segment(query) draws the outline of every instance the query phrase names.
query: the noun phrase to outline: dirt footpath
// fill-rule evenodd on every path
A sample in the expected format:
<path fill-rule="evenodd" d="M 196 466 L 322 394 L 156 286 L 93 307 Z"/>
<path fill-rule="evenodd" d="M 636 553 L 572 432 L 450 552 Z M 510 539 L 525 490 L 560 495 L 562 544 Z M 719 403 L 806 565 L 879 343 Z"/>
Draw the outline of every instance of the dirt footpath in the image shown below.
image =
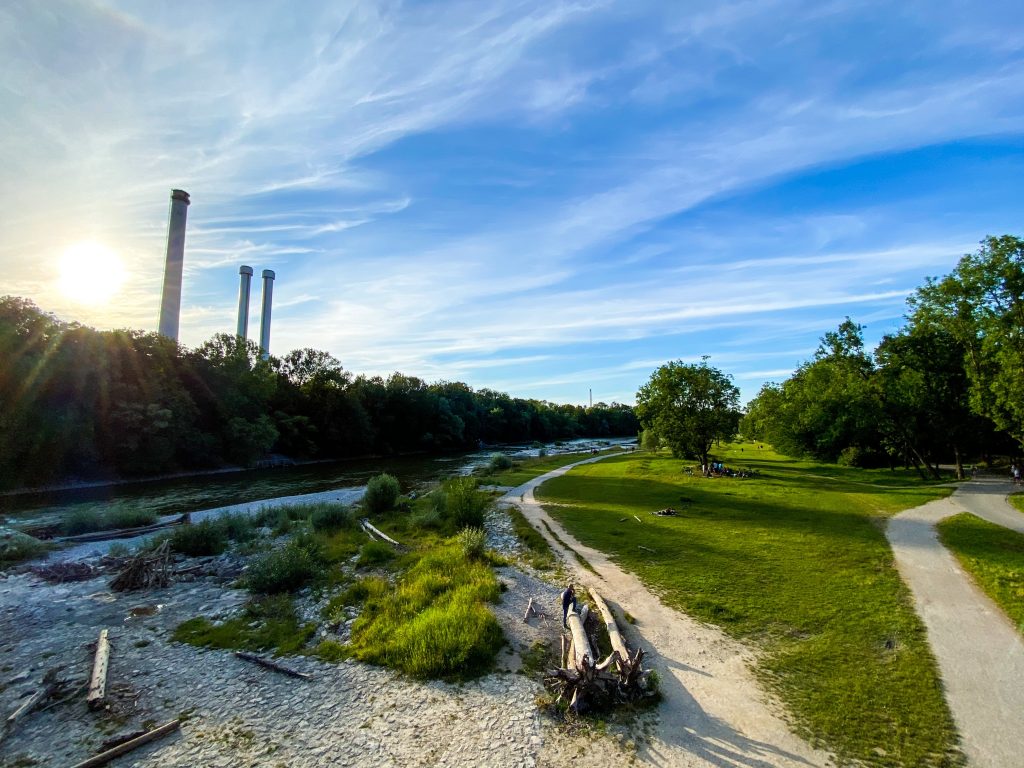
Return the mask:
<path fill-rule="evenodd" d="M 792 733 L 784 722 L 781 705 L 763 691 L 750 672 L 753 652 L 716 630 L 667 607 L 634 576 L 623 571 L 603 554 L 578 542 L 545 513 L 534 497 L 535 487 L 577 465 L 601 459 L 591 459 L 546 474 L 510 491 L 502 500 L 517 505 L 576 574 L 577 584 L 596 586 L 620 617 L 625 609 L 637 620 L 635 625 L 622 624 L 628 645 L 649 651 L 648 661 L 660 675 L 665 699 L 659 708 L 656 727 L 636 755 L 642 763 L 660 766 L 742 766 L 750 768 L 833 765 L 833 756 L 811 747 Z M 582 555 L 601 574 L 599 578 L 577 566 L 573 557 L 548 535 L 540 521 L 546 521 L 562 540 Z"/>
<path fill-rule="evenodd" d="M 951 497 L 903 512 L 891 519 L 887 532 L 899 570 L 914 595 L 917 612 L 926 624 L 929 640 L 938 662 L 948 702 L 962 737 L 962 748 L 975 768 L 1020 768 L 1024 762 L 1024 640 L 1003 612 L 979 589 L 950 552 L 939 542 L 935 524 L 947 517 L 969 511 L 992 522 L 1024 532 L 1024 515 L 1011 508 L 1004 497 L 1013 487 L 1007 482 L 985 477 L 963 485 Z"/>

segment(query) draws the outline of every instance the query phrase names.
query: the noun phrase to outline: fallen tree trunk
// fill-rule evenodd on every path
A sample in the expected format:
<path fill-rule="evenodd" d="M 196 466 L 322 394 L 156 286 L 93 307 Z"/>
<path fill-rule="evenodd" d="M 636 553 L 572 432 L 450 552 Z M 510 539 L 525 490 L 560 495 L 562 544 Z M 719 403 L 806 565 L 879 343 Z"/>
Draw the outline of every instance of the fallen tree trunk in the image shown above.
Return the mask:
<path fill-rule="evenodd" d="M 84 543 L 124 538 L 130 538 L 162 530 L 176 526 L 189 523 L 189 516 L 187 513 L 174 520 L 140 527 L 105 530 L 54 538 L 53 541 L 57 543 Z"/>
<path fill-rule="evenodd" d="M 574 651 L 573 661 L 578 669 L 587 661 L 593 663 L 594 655 L 580 615 L 573 610 L 570 610 L 567 615 L 566 622 L 572 635 Z"/>
<path fill-rule="evenodd" d="M 562 668 L 548 671 L 546 682 L 557 694 L 556 702 L 568 701 L 569 710 L 578 713 L 594 708 L 599 709 L 607 708 L 618 703 L 635 701 L 651 694 L 647 684 L 647 674 L 642 668 L 643 649 L 631 654 L 606 603 L 594 589 L 590 591 L 608 630 L 613 650 L 605 659 L 597 661 L 584 625 L 588 607 L 584 606 L 578 614 L 574 609 L 567 613 L 566 622 L 569 630 L 568 653 L 565 652 L 566 638 L 563 634 L 563 649 Z"/>
<path fill-rule="evenodd" d="M 400 543 L 389 537 L 371 524 L 369 523 L 368 519 L 365 518 L 361 520 L 361 524 L 368 533 L 374 534 L 385 541 L 396 547 L 401 547 Z"/>
<path fill-rule="evenodd" d="M 620 659 L 629 659 L 629 652 L 615 620 L 610 610 L 601 595 L 592 586 L 589 591 L 599 612 L 604 620 L 609 636 L 610 642 L 614 651 L 618 652 Z"/>

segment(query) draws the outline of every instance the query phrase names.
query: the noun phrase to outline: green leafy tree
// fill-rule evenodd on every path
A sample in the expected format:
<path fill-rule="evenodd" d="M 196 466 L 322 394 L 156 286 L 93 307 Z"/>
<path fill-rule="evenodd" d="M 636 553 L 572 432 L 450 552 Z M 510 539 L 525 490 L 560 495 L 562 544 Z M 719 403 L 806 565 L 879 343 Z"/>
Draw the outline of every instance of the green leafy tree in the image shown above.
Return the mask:
<path fill-rule="evenodd" d="M 836 461 L 843 452 L 861 457 L 858 462 L 882 455 L 878 427 L 880 415 L 878 399 L 872 383 L 874 365 L 864 349 L 861 326 L 846 318 L 836 330 L 826 333 L 813 359 L 800 366 L 791 378 L 783 383 L 779 391 L 766 390 L 747 408 L 766 424 L 770 439 L 777 449 L 789 455 L 800 456 L 807 455 L 823 461 Z"/>
<path fill-rule="evenodd" d="M 637 415 L 644 428 L 655 431 L 671 449 L 675 457 L 696 457 L 704 464 L 708 464 L 712 445 L 717 441 L 728 439 L 736 432 L 739 392 L 729 376 L 703 362 L 699 364 L 688 364 L 674 360 L 657 369 L 637 393 Z"/>
<path fill-rule="evenodd" d="M 970 383 L 969 402 L 975 412 L 990 419 L 997 427 L 1024 444 L 1024 240 L 1008 235 L 984 239 L 977 253 L 965 255 L 951 274 L 939 280 L 930 279 L 910 300 L 913 321 L 922 326 L 935 325 L 947 330 L 962 347 L 966 372 Z"/>

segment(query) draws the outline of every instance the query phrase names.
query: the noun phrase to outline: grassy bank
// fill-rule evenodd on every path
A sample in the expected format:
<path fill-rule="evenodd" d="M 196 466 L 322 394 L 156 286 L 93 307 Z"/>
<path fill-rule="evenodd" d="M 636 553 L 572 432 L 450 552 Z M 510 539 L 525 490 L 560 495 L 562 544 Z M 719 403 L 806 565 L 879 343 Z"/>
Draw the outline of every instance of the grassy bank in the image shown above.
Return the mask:
<path fill-rule="evenodd" d="M 986 521 L 966 512 L 942 521 L 937 525 L 942 543 L 953 552 L 964 568 L 972 575 L 983 591 L 999 605 L 1020 631 L 1024 634 L 1024 535 Z M 1011 498 L 1019 504 L 1022 499 L 1018 496 Z"/>
<path fill-rule="evenodd" d="M 200 616 L 180 624 L 173 637 L 179 641 L 212 648 L 272 651 L 276 654 L 311 653 L 328 660 L 352 658 L 387 666 L 420 678 L 466 679 L 489 671 L 504 637 L 487 603 L 496 602 L 500 587 L 491 566 L 495 557 L 486 551 L 482 517 L 490 497 L 477 489 L 474 478 L 453 478 L 417 500 L 398 498 L 396 492 L 375 503 L 376 515 L 364 507 L 352 509 L 336 503 L 280 506 L 253 517 L 230 516 L 178 529 L 166 536 L 175 551 L 188 555 L 215 555 L 231 547 L 248 554 L 247 570 L 238 583 L 253 594 L 243 613 L 219 623 Z M 357 614 L 347 643 L 337 636 L 310 647 L 318 624 L 299 620 L 296 592 L 307 588 L 330 599 L 320 619 L 333 631 Z M 400 547 L 369 539 L 356 520 L 368 513 L 377 527 L 402 543 Z"/>
<path fill-rule="evenodd" d="M 505 486 L 517 486 L 553 470 L 584 459 L 593 458 L 593 454 L 589 452 L 562 454 L 551 456 L 515 460 L 511 469 L 483 474 L 481 478 L 484 483 Z M 620 448 L 610 448 L 600 452 L 601 455 L 620 452 Z"/>
<path fill-rule="evenodd" d="M 784 700 L 799 732 L 839 754 L 874 766 L 937 766 L 957 764 L 954 729 L 924 632 L 897 572 L 882 528 L 886 516 L 948 494 L 950 490 L 927 485 L 909 474 L 859 470 L 795 461 L 748 443 L 730 447 L 717 455 L 728 465 L 753 469 L 757 477 L 707 479 L 683 473 L 687 464 L 663 454 L 628 454 L 581 467 L 542 486 L 538 494 L 546 509 L 582 541 L 611 555 L 621 566 L 636 573 L 669 603 L 765 650 L 757 672 Z M 679 511 L 678 517 L 656 517 L 650 512 L 669 506 Z"/>

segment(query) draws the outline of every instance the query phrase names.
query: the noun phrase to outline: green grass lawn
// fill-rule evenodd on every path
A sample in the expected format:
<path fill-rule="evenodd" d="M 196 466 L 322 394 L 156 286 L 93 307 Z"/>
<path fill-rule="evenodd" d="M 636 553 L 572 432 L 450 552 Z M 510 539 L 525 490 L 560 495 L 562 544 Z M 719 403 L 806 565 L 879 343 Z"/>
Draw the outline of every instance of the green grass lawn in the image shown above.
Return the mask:
<path fill-rule="evenodd" d="M 626 454 L 582 467 L 542 485 L 538 494 L 546 509 L 584 543 L 610 554 L 621 566 L 637 574 L 668 603 L 764 650 L 757 673 L 785 701 L 799 733 L 847 758 L 878 766 L 937 766 L 958 764 L 954 729 L 922 625 L 898 574 L 883 531 L 885 518 L 896 512 L 949 494 L 951 490 L 924 483 L 911 473 L 852 469 L 788 459 L 755 444 L 738 444 L 715 452 L 729 466 L 755 469 L 759 476 L 748 479 L 689 477 L 682 470 L 694 463 L 675 460 L 663 453 Z M 656 517 L 651 511 L 674 507 L 679 517 Z"/>
<path fill-rule="evenodd" d="M 939 522 L 938 528 L 941 540 L 954 554 L 966 570 L 972 575 L 984 592 L 998 604 L 1020 631 L 1024 634 L 1024 535 L 981 519 L 969 513 L 964 513 Z M 1012 496 L 1011 501 L 1019 510 L 1024 499 L 1020 496 Z"/>
<path fill-rule="evenodd" d="M 1024 493 L 1017 493 L 1007 497 L 1010 504 L 1019 511 L 1024 512 Z"/>
<path fill-rule="evenodd" d="M 590 452 L 583 452 L 517 460 L 511 469 L 490 474 L 484 474 L 480 476 L 481 482 L 489 485 L 512 486 L 517 486 L 555 469 L 572 463 L 594 457 Z M 611 448 L 600 452 L 602 455 L 611 452 L 620 452 L 620 448 Z"/>

